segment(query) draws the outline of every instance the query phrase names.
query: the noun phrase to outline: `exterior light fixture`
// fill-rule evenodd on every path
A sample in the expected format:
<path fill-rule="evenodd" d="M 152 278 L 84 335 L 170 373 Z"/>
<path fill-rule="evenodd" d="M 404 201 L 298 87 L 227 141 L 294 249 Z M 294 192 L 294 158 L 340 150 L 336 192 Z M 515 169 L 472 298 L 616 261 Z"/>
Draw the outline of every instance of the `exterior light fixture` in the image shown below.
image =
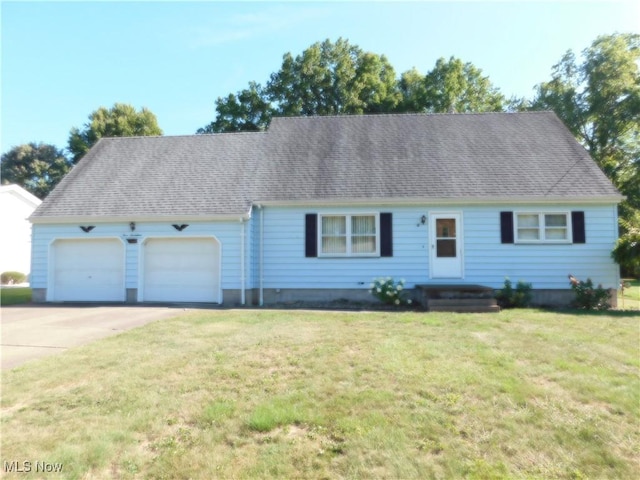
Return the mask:
<path fill-rule="evenodd" d="M 135 231 L 136 227 L 136 226 L 135 222 L 130 222 L 129 226 L 131 231 Z"/>

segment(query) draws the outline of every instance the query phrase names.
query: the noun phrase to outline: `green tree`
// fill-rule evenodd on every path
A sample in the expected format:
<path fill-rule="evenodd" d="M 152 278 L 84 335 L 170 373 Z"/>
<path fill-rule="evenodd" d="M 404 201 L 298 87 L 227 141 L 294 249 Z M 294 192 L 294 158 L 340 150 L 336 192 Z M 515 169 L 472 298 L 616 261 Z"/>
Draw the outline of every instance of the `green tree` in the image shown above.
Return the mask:
<path fill-rule="evenodd" d="M 198 134 L 213 133 L 236 131 L 260 131 L 266 129 L 271 119 L 273 113 L 271 104 L 266 97 L 260 85 L 254 82 L 250 82 L 249 87 L 239 92 L 235 95 L 230 93 L 226 98 L 219 97 L 216 101 L 216 117 L 215 121 L 197 131 Z"/>
<path fill-rule="evenodd" d="M 402 74 L 398 82 L 398 88 L 402 97 L 396 112 L 437 113 L 456 112 L 460 113 L 473 112 L 501 111 L 505 109 L 506 102 L 504 97 L 497 88 L 493 86 L 488 77 L 482 75 L 482 70 L 468 62 L 464 63 L 459 59 L 452 57 L 448 60 L 442 58 L 438 59 L 433 69 L 424 75 L 414 68 Z"/>
<path fill-rule="evenodd" d="M 452 56 L 447 62 L 444 58 L 438 59 L 435 66 L 425 77 L 425 110 L 434 113 L 453 112 L 457 113 L 503 111 L 505 101 L 504 97 L 497 88 L 493 86 L 488 77 L 482 75 L 482 71 L 469 62 L 465 63 Z"/>
<path fill-rule="evenodd" d="M 621 226 L 624 232 L 617 241 L 612 253 L 612 257 L 618 264 L 622 266 L 626 274 L 636 276 L 640 276 L 640 210 L 634 210 L 628 214 L 628 219 L 620 219 Z"/>
<path fill-rule="evenodd" d="M 408 112 L 421 113 L 427 111 L 427 96 L 425 78 L 415 67 L 401 74 L 398 84 L 399 90 L 401 94 L 401 100 L 397 108 L 397 112 Z"/>
<path fill-rule="evenodd" d="M 75 165 L 99 139 L 103 137 L 146 136 L 163 135 L 162 131 L 158 125 L 156 116 L 151 111 L 144 107 L 138 112 L 132 105 L 117 103 L 111 108 L 100 107 L 89 116 L 89 122 L 84 125 L 82 130 L 74 127 L 71 131 L 68 142 L 68 149 L 72 155 L 72 160 Z"/>
<path fill-rule="evenodd" d="M 402 97 L 398 89 L 394 69 L 384 56 L 364 51 L 346 40 L 339 39 L 334 43 L 328 40 L 314 44 L 295 57 L 290 52 L 284 55 L 280 69 L 272 75 L 264 88 L 252 81 L 248 88 L 216 100 L 216 117 L 214 121 L 196 132 L 209 133 L 231 131 L 246 131 L 265 130 L 273 115 L 317 115 L 374 113 L 394 111 Z"/>
<path fill-rule="evenodd" d="M 0 174 L 3 184 L 16 184 L 43 200 L 70 169 L 72 165 L 61 150 L 52 145 L 34 142 L 17 146 L 2 155 L 1 160 L 1 170 Z"/>
<path fill-rule="evenodd" d="M 374 113 L 393 110 L 401 98 L 396 86 L 395 71 L 385 56 L 367 52 L 341 38 L 334 43 L 327 40 L 312 45 L 295 58 L 289 53 L 285 53 L 280 70 L 272 75 L 266 89 L 269 99 L 275 104 L 277 113 L 281 115 L 317 115 Z"/>
<path fill-rule="evenodd" d="M 598 37 L 582 54 L 582 60 L 578 61 L 573 51 L 568 51 L 552 69 L 552 77 L 550 81 L 539 84 L 531 109 L 551 109 L 560 117 L 622 193 L 627 196 L 627 201 L 621 208 L 622 215 L 626 217 L 635 209 L 640 208 L 640 176 L 638 172 L 640 165 L 640 34 L 614 34 Z"/>

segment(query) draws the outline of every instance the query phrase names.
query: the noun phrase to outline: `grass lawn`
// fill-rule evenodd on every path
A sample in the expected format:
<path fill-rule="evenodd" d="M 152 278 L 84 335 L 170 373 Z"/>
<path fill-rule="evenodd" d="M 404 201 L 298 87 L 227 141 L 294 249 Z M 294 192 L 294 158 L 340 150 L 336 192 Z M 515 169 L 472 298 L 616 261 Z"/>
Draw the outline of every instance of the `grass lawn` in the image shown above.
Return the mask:
<path fill-rule="evenodd" d="M 47 478 L 404 478 L 534 479 L 637 478 L 640 456 L 639 315 L 634 313 L 584 314 L 515 310 L 492 314 L 427 314 L 421 313 L 218 310 L 190 312 L 181 317 L 153 324 L 2 373 L 2 463 L 32 461 L 32 472 L 6 475 L 17 478 L 41 478 L 35 462 L 62 463 L 62 473 Z"/>
<path fill-rule="evenodd" d="M 618 293 L 618 309 L 631 310 L 635 310 L 640 311 L 640 281 L 637 280 L 635 281 L 626 282 L 628 286 L 623 291 L 619 290 Z"/>
<path fill-rule="evenodd" d="M 31 300 L 32 293 L 31 288 L 27 287 L 13 287 L 9 288 L 0 288 L 0 305 L 4 306 L 9 305 L 29 303 Z"/>

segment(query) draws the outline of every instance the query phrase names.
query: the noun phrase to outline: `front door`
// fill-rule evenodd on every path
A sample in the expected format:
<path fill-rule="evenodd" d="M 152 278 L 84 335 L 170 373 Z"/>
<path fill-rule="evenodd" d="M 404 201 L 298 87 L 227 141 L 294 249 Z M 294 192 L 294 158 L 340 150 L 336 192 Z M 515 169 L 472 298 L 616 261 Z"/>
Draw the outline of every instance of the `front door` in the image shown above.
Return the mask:
<path fill-rule="evenodd" d="M 430 214 L 430 260 L 431 278 L 463 278 L 463 257 L 461 223 L 461 214 L 441 213 Z"/>

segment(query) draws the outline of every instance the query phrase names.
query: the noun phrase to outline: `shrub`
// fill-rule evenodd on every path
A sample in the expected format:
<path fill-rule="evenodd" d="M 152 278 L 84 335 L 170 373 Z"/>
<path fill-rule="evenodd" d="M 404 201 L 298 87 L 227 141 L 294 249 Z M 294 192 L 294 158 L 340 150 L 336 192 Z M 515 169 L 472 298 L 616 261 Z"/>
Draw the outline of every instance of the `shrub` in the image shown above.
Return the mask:
<path fill-rule="evenodd" d="M 607 310 L 611 308 L 609 301 L 609 292 L 599 284 L 597 288 L 594 288 L 592 280 L 589 278 L 585 281 L 581 281 L 571 275 L 569 275 L 571 286 L 576 295 L 573 305 L 575 308 L 587 310 Z"/>
<path fill-rule="evenodd" d="M 2 285 L 6 285 L 19 284 L 25 282 L 27 276 L 20 272 L 12 271 L 8 271 L 0 274 L 0 282 Z"/>
<path fill-rule="evenodd" d="M 532 296 L 531 292 L 532 288 L 532 284 L 521 281 L 517 282 L 515 289 L 513 288 L 511 280 L 507 277 L 505 277 L 504 287 L 496 292 L 495 297 L 498 303 L 501 308 L 523 308 L 528 307 L 531 302 Z"/>
<path fill-rule="evenodd" d="M 409 299 L 405 299 L 404 279 L 399 280 L 397 283 L 390 277 L 374 279 L 373 283 L 371 283 L 369 292 L 375 297 L 384 303 L 397 306 L 402 305 L 409 305 L 413 302 Z"/>

